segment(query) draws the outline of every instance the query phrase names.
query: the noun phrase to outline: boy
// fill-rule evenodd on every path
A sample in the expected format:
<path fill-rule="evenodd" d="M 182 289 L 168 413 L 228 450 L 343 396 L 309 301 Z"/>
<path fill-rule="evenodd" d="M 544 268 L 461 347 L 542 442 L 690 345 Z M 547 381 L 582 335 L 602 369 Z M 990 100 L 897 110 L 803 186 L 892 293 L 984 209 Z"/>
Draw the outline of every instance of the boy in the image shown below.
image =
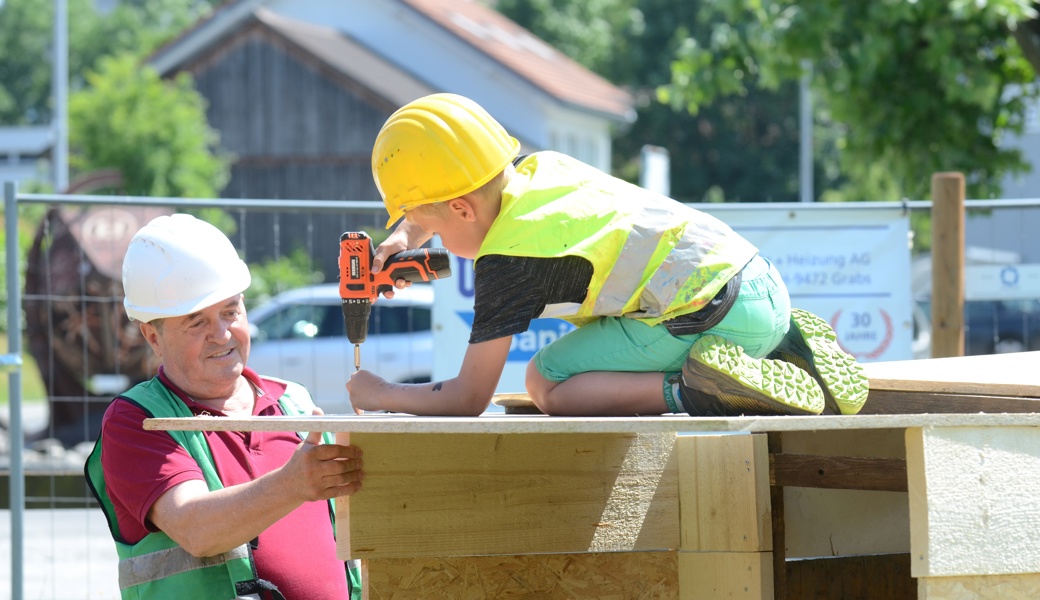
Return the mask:
<path fill-rule="evenodd" d="M 433 94 L 404 105 L 387 120 L 377 137 L 372 158 L 373 176 L 390 216 L 387 226 L 405 218 L 377 252 L 376 264 L 395 252 L 420 246 L 437 234 L 451 253 L 475 260 L 474 320 L 468 348 L 457 378 L 426 384 L 392 384 L 365 370 L 354 373 L 347 385 L 355 410 L 383 410 L 423 415 L 478 415 L 487 408 L 506 362 L 513 334 L 525 332 L 534 317 L 559 317 L 579 327 L 539 351 L 529 363 L 525 381 L 528 394 L 542 412 L 553 415 L 651 415 L 684 411 L 692 415 L 783 414 L 857 413 L 867 398 L 867 381 L 855 359 L 838 348 L 834 333 L 823 320 L 805 311 L 791 309 L 788 293 L 776 269 L 746 240 L 713 217 L 613 177 L 560 153 L 539 152 L 517 159 L 520 144 L 477 103 L 455 94 Z"/>

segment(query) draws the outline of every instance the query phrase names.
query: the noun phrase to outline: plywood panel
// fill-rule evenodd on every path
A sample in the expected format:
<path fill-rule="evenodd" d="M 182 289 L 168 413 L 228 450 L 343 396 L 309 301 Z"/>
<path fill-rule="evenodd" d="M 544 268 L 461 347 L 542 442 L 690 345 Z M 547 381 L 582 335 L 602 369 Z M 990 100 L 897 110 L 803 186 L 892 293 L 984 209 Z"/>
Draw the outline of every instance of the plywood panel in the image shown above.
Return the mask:
<path fill-rule="evenodd" d="M 399 435 L 350 433 L 350 441 L 364 450 L 366 478 L 362 492 L 349 499 L 337 500 L 337 529 L 342 558 L 450 556 L 602 551 L 675 550 L 679 543 L 677 472 L 674 434 L 537 434 L 516 436 L 484 434 L 415 434 Z"/>
<path fill-rule="evenodd" d="M 1040 429 L 1029 427 L 982 428 L 961 427 L 910 429 L 905 436 L 907 447 L 912 568 L 914 577 L 937 577 L 1036 573 L 1040 571 Z"/>

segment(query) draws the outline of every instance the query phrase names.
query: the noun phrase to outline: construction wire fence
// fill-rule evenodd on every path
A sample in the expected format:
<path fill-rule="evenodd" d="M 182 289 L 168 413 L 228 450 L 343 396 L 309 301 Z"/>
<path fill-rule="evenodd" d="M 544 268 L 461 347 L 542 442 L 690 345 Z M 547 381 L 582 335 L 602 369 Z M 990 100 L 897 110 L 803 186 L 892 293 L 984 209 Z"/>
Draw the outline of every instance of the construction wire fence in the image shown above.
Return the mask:
<path fill-rule="evenodd" d="M 254 307 L 288 286 L 335 282 L 339 233 L 365 229 L 377 240 L 384 230 L 385 212 L 380 202 L 346 201 L 195 199 L 19 194 L 14 184 L 5 185 L 7 331 L 24 333 L 8 336 L 8 353 L 2 358 L 8 386 L 4 412 L 7 446 L 0 448 L 0 503 L 6 498 L 7 519 L 0 519 L 0 560 L 0 597 L 21 598 L 85 600 L 118 598 L 115 551 L 103 516 L 88 490 L 82 474 L 83 463 L 96 438 L 103 410 L 114 395 L 154 372 L 154 358 L 122 311 L 121 260 L 130 236 L 151 217 L 174 212 L 192 212 L 223 227 L 255 274 L 246 300 Z M 1015 279 L 1017 294 L 1002 299 L 977 287 L 972 301 L 966 303 L 967 354 L 1040 349 L 1040 269 L 1040 244 L 1035 233 L 1040 225 L 1040 200 L 968 201 L 966 262 L 997 267 L 997 278 Z M 928 303 L 924 257 L 915 257 L 914 294 L 915 356 L 927 357 Z M 930 201 L 903 202 L 916 221 L 927 221 Z M 409 324 L 424 320 L 410 314 Z"/>

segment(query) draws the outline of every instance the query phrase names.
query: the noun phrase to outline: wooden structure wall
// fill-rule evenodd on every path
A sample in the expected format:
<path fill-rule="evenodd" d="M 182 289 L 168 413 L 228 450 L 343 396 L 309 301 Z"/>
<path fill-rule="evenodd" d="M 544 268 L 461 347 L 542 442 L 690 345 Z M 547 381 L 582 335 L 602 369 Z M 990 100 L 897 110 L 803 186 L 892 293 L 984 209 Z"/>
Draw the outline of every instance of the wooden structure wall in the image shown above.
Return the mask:
<path fill-rule="evenodd" d="M 234 157 L 230 181 L 220 195 L 229 198 L 305 200 L 379 200 L 370 169 L 371 150 L 380 127 L 396 107 L 302 49 L 260 21 L 254 21 L 184 68 L 194 76 L 198 91 L 207 99 L 209 125 L 220 132 L 220 148 Z M 294 211 L 288 202 L 284 210 L 238 215 L 242 239 L 234 240 L 249 263 L 284 255 L 299 247 L 309 252 L 329 280 L 335 280 L 338 236 L 345 230 L 383 228 L 386 214 L 362 215 Z"/>
<path fill-rule="evenodd" d="M 691 598 L 902 600 L 1034 598 L 1040 589 L 1040 413 L 1036 409 L 1040 388 L 1033 368 L 1040 352 L 868 364 L 872 403 L 889 406 L 889 414 L 829 415 L 802 417 L 552 417 L 524 414 L 486 415 L 479 417 L 413 417 L 406 415 L 158 419 L 145 421 L 145 429 L 335 431 L 339 442 L 355 444 L 365 450 L 365 489 L 354 497 L 337 499 L 337 544 L 342 558 L 362 559 L 366 570 L 368 598 Z"/>

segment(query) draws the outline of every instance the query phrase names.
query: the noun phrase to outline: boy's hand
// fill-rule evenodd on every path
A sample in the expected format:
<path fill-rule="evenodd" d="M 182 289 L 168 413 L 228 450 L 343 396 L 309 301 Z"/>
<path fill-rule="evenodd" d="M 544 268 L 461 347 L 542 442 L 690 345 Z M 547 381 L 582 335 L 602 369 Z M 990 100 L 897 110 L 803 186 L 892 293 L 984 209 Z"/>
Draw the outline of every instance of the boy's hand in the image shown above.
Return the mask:
<path fill-rule="evenodd" d="M 366 410 L 385 410 L 380 401 L 381 391 L 389 384 L 386 380 L 367 370 L 360 370 L 353 373 L 347 383 L 346 387 L 350 397 L 350 401 L 356 413 L 360 415 Z"/>
<path fill-rule="evenodd" d="M 394 254 L 407 250 L 418 248 L 428 241 L 432 236 L 421 228 L 413 223 L 403 220 L 387 239 L 376 248 L 373 257 L 371 270 L 373 274 L 378 273 L 382 268 L 388 258 Z M 412 284 L 408 281 L 400 279 L 395 282 L 396 289 L 404 289 Z M 395 292 L 391 290 L 383 293 L 386 298 L 393 298 Z"/>

